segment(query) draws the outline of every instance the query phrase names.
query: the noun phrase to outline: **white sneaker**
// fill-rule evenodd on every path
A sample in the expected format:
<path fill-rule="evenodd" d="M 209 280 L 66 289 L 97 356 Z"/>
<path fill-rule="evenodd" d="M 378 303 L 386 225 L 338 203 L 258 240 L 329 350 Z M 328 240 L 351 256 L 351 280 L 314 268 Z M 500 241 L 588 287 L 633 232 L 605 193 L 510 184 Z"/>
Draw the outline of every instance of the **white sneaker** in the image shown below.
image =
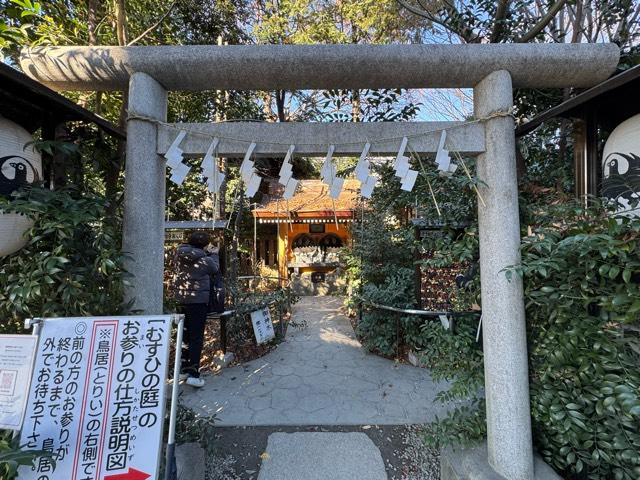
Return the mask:
<path fill-rule="evenodd" d="M 182 382 L 188 379 L 189 378 L 189 374 L 185 373 L 181 373 L 180 375 L 179 373 L 179 381 Z"/>
<path fill-rule="evenodd" d="M 201 388 L 205 385 L 205 381 L 203 379 L 189 376 L 186 380 L 186 384 L 195 388 Z"/>

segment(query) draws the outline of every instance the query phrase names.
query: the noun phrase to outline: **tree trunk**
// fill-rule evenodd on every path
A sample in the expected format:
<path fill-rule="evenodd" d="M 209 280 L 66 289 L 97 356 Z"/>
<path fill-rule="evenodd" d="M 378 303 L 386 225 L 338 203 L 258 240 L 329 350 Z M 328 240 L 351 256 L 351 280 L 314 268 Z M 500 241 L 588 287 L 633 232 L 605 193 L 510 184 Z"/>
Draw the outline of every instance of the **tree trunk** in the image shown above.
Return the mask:
<path fill-rule="evenodd" d="M 286 90 L 276 90 L 276 101 L 278 121 L 281 122 L 286 122 L 285 108 Z"/>
<path fill-rule="evenodd" d="M 354 89 L 352 92 L 352 122 L 362 122 L 361 115 L 361 103 L 360 90 Z"/>
<path fill-rule="evenodd" d="M 88 32 L 88 45 L 96 45 L 97 43 L 96 31 L 97 23 L 97 0 L 88 0 L 87 22 Z"/>
<path fill-rule="evenodd" d="M 126 9 L 126 0 L 115 0 L 114 4 L 114 8 L 116 16 L 116 31 L 118 43 L 119 46 L 125 46 L 127 43 L 127 32 Z"/>
<path fill-rule="evenodd" d="M 273 117 L 273 113 L 271 110 L 271 103 L 272 97 L 270 92 L 265 92 L 263 98 L 263 112 L 265 116 L 270 121 Z"/>
<path fill-rule="evenodd" d="M 126 140 L 119 139 L 117 143 L 116 152 L 116 157 L 105 175 L 105 195 L 108 203 L 107 210 L 107 217 L 113 221 L 115 220 L 118 204 L 118 181 L 124 164 L 124 160 L 126 149 Z M 125 0 L 115 0 L 114 4 L 116 15 L 116 29 L 119 46 L 125 46 L 127 41 L 126 4 Z M 128 89 L 123 92 L 123 98 L 119 114 L 118 125 L 122 130 L 126 131 L 127 121 L 128 97 Z"/>

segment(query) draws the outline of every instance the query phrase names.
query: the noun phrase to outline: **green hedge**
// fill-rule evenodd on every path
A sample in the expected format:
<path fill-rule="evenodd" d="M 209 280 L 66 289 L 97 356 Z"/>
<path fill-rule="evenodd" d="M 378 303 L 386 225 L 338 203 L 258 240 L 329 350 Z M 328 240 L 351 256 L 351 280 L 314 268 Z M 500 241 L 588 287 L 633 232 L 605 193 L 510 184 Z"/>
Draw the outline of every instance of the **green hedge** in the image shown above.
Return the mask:
<path fill-rule="evenodd" d="M 537 228 L 522 243 L 523 262 L 516 272 L 524 277 L 529 340 L 531 404 L 535 444 L 545 460 L 560 472 L 571 474 L 585 473 L 589 479 L 640 479 L 640 330 L 640 221 L 627 218 L 612 218 L 605 209 L 597 208 L 585 213 L 580 208 L 559 208 L 554 216 L 558 221 Z"/>
<path fill-rule="evenodd" d="M 640 220 L 612 217 L 605 207 L 596 204 L 586 211 L 570 202 L 554 206 L 527 202 L 523 209 L 523 225 L 532 227 L 522 244 L 522 265 L 503 272 L 509 277 L 521 275 L 524 281 L 529 343 L 531 406 L 535 447 L 548 463 L 567 478 L 586 478 L 599 480 L 640 478 L 640 251 Z M 401 317 L 399 338 L 395 316 L 366 310 L 357 328 L 370 348 L 388 354 L 406 346 L 419 350 L 435 377 L 452 381 L 451 389 L 438 395 L 441 400 L 465 399 L 466 403 L 430 426 L 426 439 L 431 445 L 468 444 L 486 436 L 484 401 L 481 394 L 483 382 L 482 350 L 475 340 L 477 318 L 460 319 L 455 336 L 435 322 L 425 322 L 415 317 Z M 376 236 L 404 238 L 406 251 L 416 247 L 402 226 L 386 229 L 372 223 L 374 243 L 352 261 L 354 278 L 360 276 L 363 284 L 362 291 L 381 303 L 403 306 L 410 304 L 414 278 L 400 274 L 413 264 L 405 259 L 380 270 L 380 254 L 368 251 L 385 245 Z M 438 255 L 426 261 L 437 267 L 477 256 L 477 232 L 472 226 L 463 237 L 444 236 L 425 247 L 438 249 Z M 458 306 L 461 310 L 480 293 L 477 276 Z"/>
<path fill-rule="evenodd" d="M 17 212 L 26 215 L 34 220 L 34 225 L 27 234 L 28 239 L 25 247 L 13 254 L 2 258 L 0 265 L 0 317 L 4 319 L 0 329 L 4 332 L 22 332 L 23 318 L 53 316 L 112 315 L 122 312 L 122 294 L 126 276 L 123 266 L 124 256 L 121 252 L 119 230 L 106 219 L 106 203 L 99 195 L 82 194 L 72 189 L 53 191 L 35 188 L 10 201 L 0 198 L 0 211 Z"/>

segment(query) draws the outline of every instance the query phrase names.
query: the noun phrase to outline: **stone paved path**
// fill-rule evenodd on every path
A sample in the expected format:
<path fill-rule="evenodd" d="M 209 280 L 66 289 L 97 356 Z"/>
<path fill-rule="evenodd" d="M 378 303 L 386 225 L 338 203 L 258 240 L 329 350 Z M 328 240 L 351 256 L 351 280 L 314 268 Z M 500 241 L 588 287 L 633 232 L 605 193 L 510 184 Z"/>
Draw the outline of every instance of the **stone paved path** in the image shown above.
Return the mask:
<path fill-rule="evenodd" d="M 183 404 L 204 415 L 216 415 L 218 426 L 303 425 L 353 425 L 374 424 L 383 425 L 424 423 L 444 414 L 445 406 L 433 400 L 437 392 L 444 389 L 445 385 L 434 383 L 427 370 L 401 364 L 367 353 L 356 339 L 349 320 L 339 311 L 343 299 L 334 297 L 304 297 L 294 307 L 294 315 L 307 321 L 307 328 L 299 330 L 290 327 L 286 340 L 266 356 L 243 365 L 222 370 L 221 374 L 205 377 L 208 385 L 198 390 L 183 385 Z"/>
<path fill-rule="evenodd" d="M 260 469 L 258 480 L 363 480 L 388 480 L 380 450 L 365 433 L 304 432 L 294 433 L 274 433 L 269 436 L 265 456 Z"/>

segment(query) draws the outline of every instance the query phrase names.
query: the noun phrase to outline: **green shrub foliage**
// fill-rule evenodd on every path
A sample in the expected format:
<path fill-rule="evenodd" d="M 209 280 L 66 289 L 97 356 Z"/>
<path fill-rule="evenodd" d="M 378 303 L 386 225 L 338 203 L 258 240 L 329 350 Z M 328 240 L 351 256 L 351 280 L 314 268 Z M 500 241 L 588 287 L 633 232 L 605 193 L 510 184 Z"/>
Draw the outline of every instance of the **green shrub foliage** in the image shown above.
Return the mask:
<path fill-rule="evenodd" d="M 97 315 L 112 315 L 122 312 L 122 294 L 126 276 L 123 266 L 124 257 L 120 250 L 120 237 L 112 223 L 106 220 L 104 198 L 89 194 L 79 195 L 76 191 L 69 189 L 54 191 L 42 189 L 33 189 L 9 201 L 1 200 L 0 210 L 23 213 L 34 220 L 34 225 L 27 234 L 28 240 L 26 246 L 14 254 L 3 258 L 0 267 L 0 315 L 4 320 L 1 327 L 3 331 L 21 331 L 24 318 L 39 317 Z"/>
<path fill-rule="evenodd" d="M 512 271 L 524 277 L 529 340 L 531 404 L 535 443 L 545 459 L 559 471 L 571 474 L 582 474 L 594 479 L 640 479 L 640 323 L 638 319 L 640 302 L 640 220 L 621 217 L 615 218 L 603 208 L 597 205 L 588 211 L 570 206 L 552 208 L 551 214 L 557 221 L 536 226 L 530 236 L 523 238 L 523 265 Z"/>
<path fill-rule="evenodd" d="M 413 228 L 403 219 L 403 209 L 397 207 L 407 201 L 407 197 L 402 195 L 398 182 L 393 181 L 393 171 L 384 167 L 380 172 L 385 179 L 375 191 L 371 207 L 364 210 L 359 210 L 362 217 L 353 228 L 355 240 L 354 248 L 346 255 L 347 273 L 352 292 L 356 294 L 349 299 L 352 307 L 359 303 L 359 298 L 365 298 L 370 301 L 399 308 L 413 308 L 415 304 L 415 280 Z M 357 332 L 366 348 L 386 356 L 398 355 L 400 346 L 405 344 L 405 338 L 407 327 L 415 329 L 412 317 L 402 317 L 391 312 L 363 307 L 357 326 Z"/>
<path fill-rule="evenodd" d="M 617 218 L 605 206 L 593 201 L 587 210 L 574 203 L 569 196 L 537 187 L 525 190 L 521 202 L 523 232 L 522 263 L 504 270 L 506 277 L 522 276 L 524 282 L 528 332 L 531 405 L 535 449 L 564 477 L 600 480 L 640 478 L 640 219 Z M 347 261 L 355 292 L 373 302 L 403 308 L 415 308 L 415 263 L 424 263 L 434 267 L 446 267 L 462 261 L 472 266 L 478 255 L 477 227 L 473 223 L 461 233 L 447 232 L 417 241 L 412 228 L 403 218 L 402 209 L 419 204 L 429 218 L 437 218 L 431 196 L 418 183 L 414 199 L 397 190 L 392 180 L 384 179 L 361 223 L 354 224 L 356 244 Z M 395 355 L 407 348 L 417 351 L 436 379 L 449 380 L 449 388 L 438 395 L 440 401 L 459 401 L 457 408 L 428 427 L 427 443 L 439 446 L 473 443 L 487 435 L 483 393 L 483 353 L 476 340 L 478 316 L 457 316 L 455 334 L 445 329 L 438 323 L 369 308 L 364 304 L 356 329 L 367 347 L 386 355 Z M 469 184 L 455 184 L 455 180 L 430 178 L 437 198 L 442 198 L 443 189 L 459 189 L 460 199 L 450 196 L 438 206 L 451 214 L 454 221 L 473 219 L 467 209 L 456 209 L 454 203 L 469 203 Z M 456 291 L 452 304 L 461 313 L 480 303 L 477 271 L 463 289 Z M 427 259 L 418 260 L 419 249 L 436 252 Z M 449 200 L 454 208 L 445 208 Z"/>
<path fill-rule="evenodd" d="M 532 227 L 522 244 L 522 264 L 504 271 L 508 278 L 518 275 L 523 276 L 528 329 L 531 407 L 535 447 L 548 463 L 568 478 L 611 479 L 640 479 L 640 323 L 637 316 L 640 311 L 640 252 L 637 247 L 640 236 L 640 220 L 614 217 L 603 206 L 596 204 L 585 210 L 567 200 L 561 205 L 551 206 L 529 201 L 523 207 L 523 225 Z M 449 415 L 430 426 L 427 442 L 436 445 L 466 444 L 485 436 L 484 402 L 479 395 L 483 381 L 482 353 L 472 345 L 476 326 L 459 320 L 456 336 L 446 335 L 438 325 L 430 325 L 424 329 L 427 338 L 422 353 L 435 377 L 452 380 L 451 389 L 438 395 L 441 400 L 467 399 L 468 403 L 453 410 Z M 472 245 L 467 235 L 453 242 L 439 241 L 439 253 L 433 260 L 442 264 L 465 256 Z"/>
<path fill-rule="evenodd" d="M 9 430 L 0 430 L 0 480 L 10 480 L 15 479 L 17 475 L 17 471 L 20 466 L 31 467 L 36 463 L 38 458 L 45 457 L 48 462 L 55 465 L 55 460 L 49 452 L 34 450 L 24 450 L 20 448 L 19 441 L 19 437 L 13 435 L 13 431 Z"/>

